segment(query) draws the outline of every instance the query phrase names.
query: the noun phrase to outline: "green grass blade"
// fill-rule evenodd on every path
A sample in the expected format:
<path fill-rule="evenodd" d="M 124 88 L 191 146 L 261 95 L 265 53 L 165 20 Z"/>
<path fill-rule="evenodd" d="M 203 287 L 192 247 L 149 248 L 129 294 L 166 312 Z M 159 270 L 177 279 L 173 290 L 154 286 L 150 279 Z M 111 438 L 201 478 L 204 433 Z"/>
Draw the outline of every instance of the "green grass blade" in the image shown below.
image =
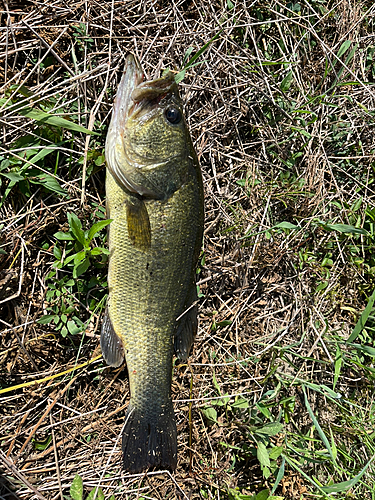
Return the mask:
<path fill-rule="evenodd" d="M 283 457 L 290 466 L 298 472 L 309 482 L 321 493 L 323 494 L 325 498 L 327 497 L 325 492 L 320 485 L 319 485 L 300 468 L 298 462 L 290 457 L 283 455 Z"/>
<path fill-rule="evenodd" d="M 175 76 L 175 80 L 177 84 L 178 83 L 183 80 L 184 77 L 187 69 L 193 66 L 195 61 L 199 58 L 202 53 L 206 51 L 206 50 L 211 44 L 214 41 L 218 38 L 223 31 L 223 29 L 222 29 L 215 35 L 202 47 L 197 52 L 185 65 L 181 71 Z"/>
<path fill-rule="evenodd" d="M 355 477 L 350 480 L 338 483 L 336 483 L 326 487 L 322 487 L 323 491 L 327 493 L 338 493 L 343 492 L 351 488 L 359 481 L 373 461 L 375 457 L 375 454 L 369 461 Z"/>
<path fill-rule="evenodd" d="M 271 491 L 271 496 L 275 492 L 279 484 L 283 478 L 285 473 L 285 457 L 283 456 L 281 465 L 277 474 L 276 480 L 273 487 Z"/>
<path fill-rule="evenodd" d="M 202 47 L 198 51 L 187 63 L 184 67 L 183 69 L 188 69 L 200 56 L 210 45 L 210 44 L 218 38 L 223 31 L 223 29 L 222 29 L 216 34 Z"/>
<path fill-rule="evenodd" d="M 33 119 L 38 122 L 45 123 L 54 126 L 66 129 L 73 131 L 80 132 L 87 134 L 96 135 L 101 135 L 97 133 L 90 131 L 84 127 L 73 122 L 69 120 L 65 119 L 60 116 L 50 114 L 40 110 L 26 107 L 17 109 L 16 113 L 28 118 Z"/>
<path fill-rule="evenodd" d="M 302 386 L 303 392 L 304 392 L 305 404 L 309 414 L 320 437 L 322 441 L 327 449 L 329 453 L 333 463 L 336 464 L 336 461 L 329 442 L 316 417 L 315 416 L 308 401 L 306 391 L 304 386 Z"/>
<path fill-rule="evenodd" d="M 358 336 L 361 332 L 365 326 L 367 320 L 373 308 L 373 307 L 375 300 L 375 290 L 374 290 L 365 309 L 361 315 L 352 333 L 347 341 L 349 343 L 354 341 Z"/>
<path fill-rule="evenodd" d="M 343 364 L 343 359 L 341 350 L 338 344 L 336 351 L 335 361 L 334 363 L 335 369 L 333 387 L 334 390 L 340 375 L 342 366 Z"/>
<path fill-rule="evenodd" d="M 44 158 L 50 154 L 54 152 L 58 152 L 60 147 L 66 142 L 64 141 L 57 143 L 53 146 L 49 146 L 38 151 L 38 153 L 32 157 L 28 159 L 28 162 L 34 164 L 38 161 Z"/>
<path fill-rule="evenodd" d="M 343 42 L 337 54 L 337 57 L 340 58 L 349 48 L 352 42 L 351 40 L 345 40 L 347 41 Z"/>
<path fill-rule="evenodd" d="M 370 356 L 375 357 L 375 348 L 368 346 L 354 343 L 354 344 L 351 345 L 360 351 L 365 353 Z"/>
<path fill-rule="evenodd" d="M 325 229 L 330 230 L 336 231 L 342 233 L 351 234 L 355 234 L 368 235 L 368 232 L 364 229 L 345 224 L 327 224 L 321 221 L 319 221 L 319 225 Z"/>

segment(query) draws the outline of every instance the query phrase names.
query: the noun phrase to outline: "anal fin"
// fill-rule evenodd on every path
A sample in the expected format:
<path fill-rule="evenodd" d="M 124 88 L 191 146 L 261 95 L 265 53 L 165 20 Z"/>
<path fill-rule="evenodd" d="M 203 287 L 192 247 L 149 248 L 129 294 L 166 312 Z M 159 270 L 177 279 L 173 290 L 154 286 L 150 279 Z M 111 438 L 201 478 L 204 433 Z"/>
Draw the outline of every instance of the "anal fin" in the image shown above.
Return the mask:
<path fill-rule="evenodd" d="M 122 342 L 115 332 L 109 316 L 108 309 L 107 307 L 104 315 L 101 332 L 100 343 L 103 356 L 107 364 L 114 367 L 119 367 L 122 363 L 124 359 L 124 354 Z"/>

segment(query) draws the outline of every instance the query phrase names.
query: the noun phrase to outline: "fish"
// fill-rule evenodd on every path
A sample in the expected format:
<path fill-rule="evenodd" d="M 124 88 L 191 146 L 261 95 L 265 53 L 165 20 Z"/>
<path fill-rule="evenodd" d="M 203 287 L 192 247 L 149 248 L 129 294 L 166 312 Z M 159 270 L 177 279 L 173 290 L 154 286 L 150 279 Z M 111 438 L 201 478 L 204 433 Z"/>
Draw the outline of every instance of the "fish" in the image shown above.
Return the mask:
<path fill-rule="evenodd" d="M 108 236 L 109 252 L 108 283 L 109 294 L 101 331 L 101 347 L 103 356 L 108 366 L 119 367 L 125 359 L 129 379 L 130 399 L 125 418 L 122 443 L 124 469 L 132 474 L 149 469 L 175 469 L 177 464 L 177 429 L 171 393 L 173 354 L 183 361 L 187 359 L 197 331 L 197 301 L 196 268 L 202 245 L 204 218 L 204 199 L 202 174 L 183 111 L 183 106 L 173 73 L 169 71 L 162 77 L 145 81 L 144 72 L 136 56 L 129 53 L 114 103 L 105 145 L 106 171 L 106 197 L 107 217 L 111 219 Z"/>

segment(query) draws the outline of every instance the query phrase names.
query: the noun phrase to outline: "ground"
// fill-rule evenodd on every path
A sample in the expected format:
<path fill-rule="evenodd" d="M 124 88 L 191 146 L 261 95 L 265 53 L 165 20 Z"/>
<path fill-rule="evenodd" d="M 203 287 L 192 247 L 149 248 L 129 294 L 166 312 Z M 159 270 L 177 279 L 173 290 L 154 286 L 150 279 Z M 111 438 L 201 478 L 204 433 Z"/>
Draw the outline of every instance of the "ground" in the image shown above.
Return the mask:
<path fill-rule="evenodd" d="M 85 498 L 98 485 L 97 498 L 267 499 L 375 498 L 373 461 L 375 410 L 373 400 L 375 342 L 373 309 L 375 264 L 373 254 L 375 210 L 374 173 L 374 7 L 372 2 L 315 0 L 310 2 L 187 1 L 18 2 L 4 2 L 1 33 L 0 98 L 2 143 L 0 147 L 0 363 L 1 430 L 0 435 L 0 496 L 11 499 Z M 126 368 L 107 368 L 100 354 L 99 332 L 107 294 L 107 267 L 104 145 L 113 101 L 128 51 L 137 54 L 149 79 L 168 68 L 176 73 L 189 127 L 202 169 L 205 193 L 205 234 L 197 272 L 199 291 L 199 331 L 188 363 L 174 362 L 172 390 L 178 429 L 178 464 L 176 472 L 159 471 L 133 476 L 122 471 L 120 435 L 129 398 Z"/>

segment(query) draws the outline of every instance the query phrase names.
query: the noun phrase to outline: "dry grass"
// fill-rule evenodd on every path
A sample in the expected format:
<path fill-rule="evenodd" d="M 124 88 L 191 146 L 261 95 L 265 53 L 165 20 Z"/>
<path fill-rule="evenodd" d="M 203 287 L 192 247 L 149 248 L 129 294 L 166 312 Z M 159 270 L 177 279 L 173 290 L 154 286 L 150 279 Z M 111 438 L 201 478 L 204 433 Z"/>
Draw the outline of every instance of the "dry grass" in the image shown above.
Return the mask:
<path fill-rule="evenodd" d="M 301 2 L 302 8 L 287 2 L 161 1 L 4 2 L 0 42 L 1 126 L 0 162 L 10 158 L 13 164 L 0 163 L 1 195 L 1 248 L 7 253 L 0 256 L 1 388 L 0 493 L 4 499 L 66 498 L 75 474 L 82 476 L 86 492 L 99 484 L 107 498 L 235 498 L 234 494 L 253 494 L 274 484 L 277 470 L 266 480 L 252 451 L 256 426 L 278 419 L 285 425 L 282 433 L 271 438 L 271 444 L 283 446 L 285 456 L 300 459 L 304 442 L 308 454 L 297 469 L 289 464 L 276 492 L 284 498 L 325 498 L 311 483 L 313 475 L 324 486 L 354 477 L 375 452 L 368 439 L 373 421 L 371 355 L 360 357 L 346 342 L 373 289 L 372 251 L 367 239 L 330 230 L 320 222 L 371 228 L 369 210 L 375 208 L 373 182 L 374 156 L 373 19 L 373 2 L 331 1 Z M 49 305 L 47 292 L 54 280 L 47 278 L 54 262 L 55 232 L 68 230 L 67 212 L 76 214 L 90 227 L 104 205 L 104 167 L 100 160 L 113 99 L 127 52 L 137 53 L 149 78 L 167 67 L 179 71 L 189 46 L 195 52 L 222 30 L 180 85 L 190 127 L 203 170 L 206 210 L 204 261 L 198 278 L 201 292 L 199 333 L 188 365 L 175 365 L 172 388 L 179 436 L 179 461 L 176 473 L 161 472 L 130 476 L 122 472 L 119 440 L 129 395 L 126 370 L 107 369 L 97 355 L 106 266 L 91 267 L 83 277 L 87 282 L 94 273 L 99 283 L 88 293 L 72 286 L 68 299 L 85 323 L 84 333 L 63 337 L 51 326 L 36 323 Z M 36 164 L 53 175 L 67 195 L 63 196 L 46 190 L 37 178 L 19 182 L 7 193 L 10 179 L 2 174 L 30 167 L 30 137 L 36 138 L 35 152 L 62 142 L 57 153 Z M 33 108 L 42 107 L 100 133 L 90 137 L 30 120 L 15 109 L 21 85 L 32 91 Z M 339 448 L 337 469 L 327 456 L 305 405 L 304 388 L 312 409 L 329 439 L 331 430 Z M 369 468 L 354 492 L 358 498 L 374 498 L 373 469 Z M 236 411 L 230 407 L 237 398 L 245 398 L 251 408 Z M 374 338 L 370 328 L 360 342 L 371 347 Z M 325 388 L 340 392 L 343 399 L 338 405 Z M 216 423 L 207 419 L 207 408 L 217 409 Z M 280 222 L 298 225 L 299 229 L 272 228 Z M 346 361 L 338 372 L 338 346 Z M 337 55 L 346 41 L 352 41 L 346 53 Z M 226 406 L 216 405 L 227 394 Z M 90 310 L 93 296 L 99 305 Z M 56 279 L 67 275 L 63 269 Z"/>

